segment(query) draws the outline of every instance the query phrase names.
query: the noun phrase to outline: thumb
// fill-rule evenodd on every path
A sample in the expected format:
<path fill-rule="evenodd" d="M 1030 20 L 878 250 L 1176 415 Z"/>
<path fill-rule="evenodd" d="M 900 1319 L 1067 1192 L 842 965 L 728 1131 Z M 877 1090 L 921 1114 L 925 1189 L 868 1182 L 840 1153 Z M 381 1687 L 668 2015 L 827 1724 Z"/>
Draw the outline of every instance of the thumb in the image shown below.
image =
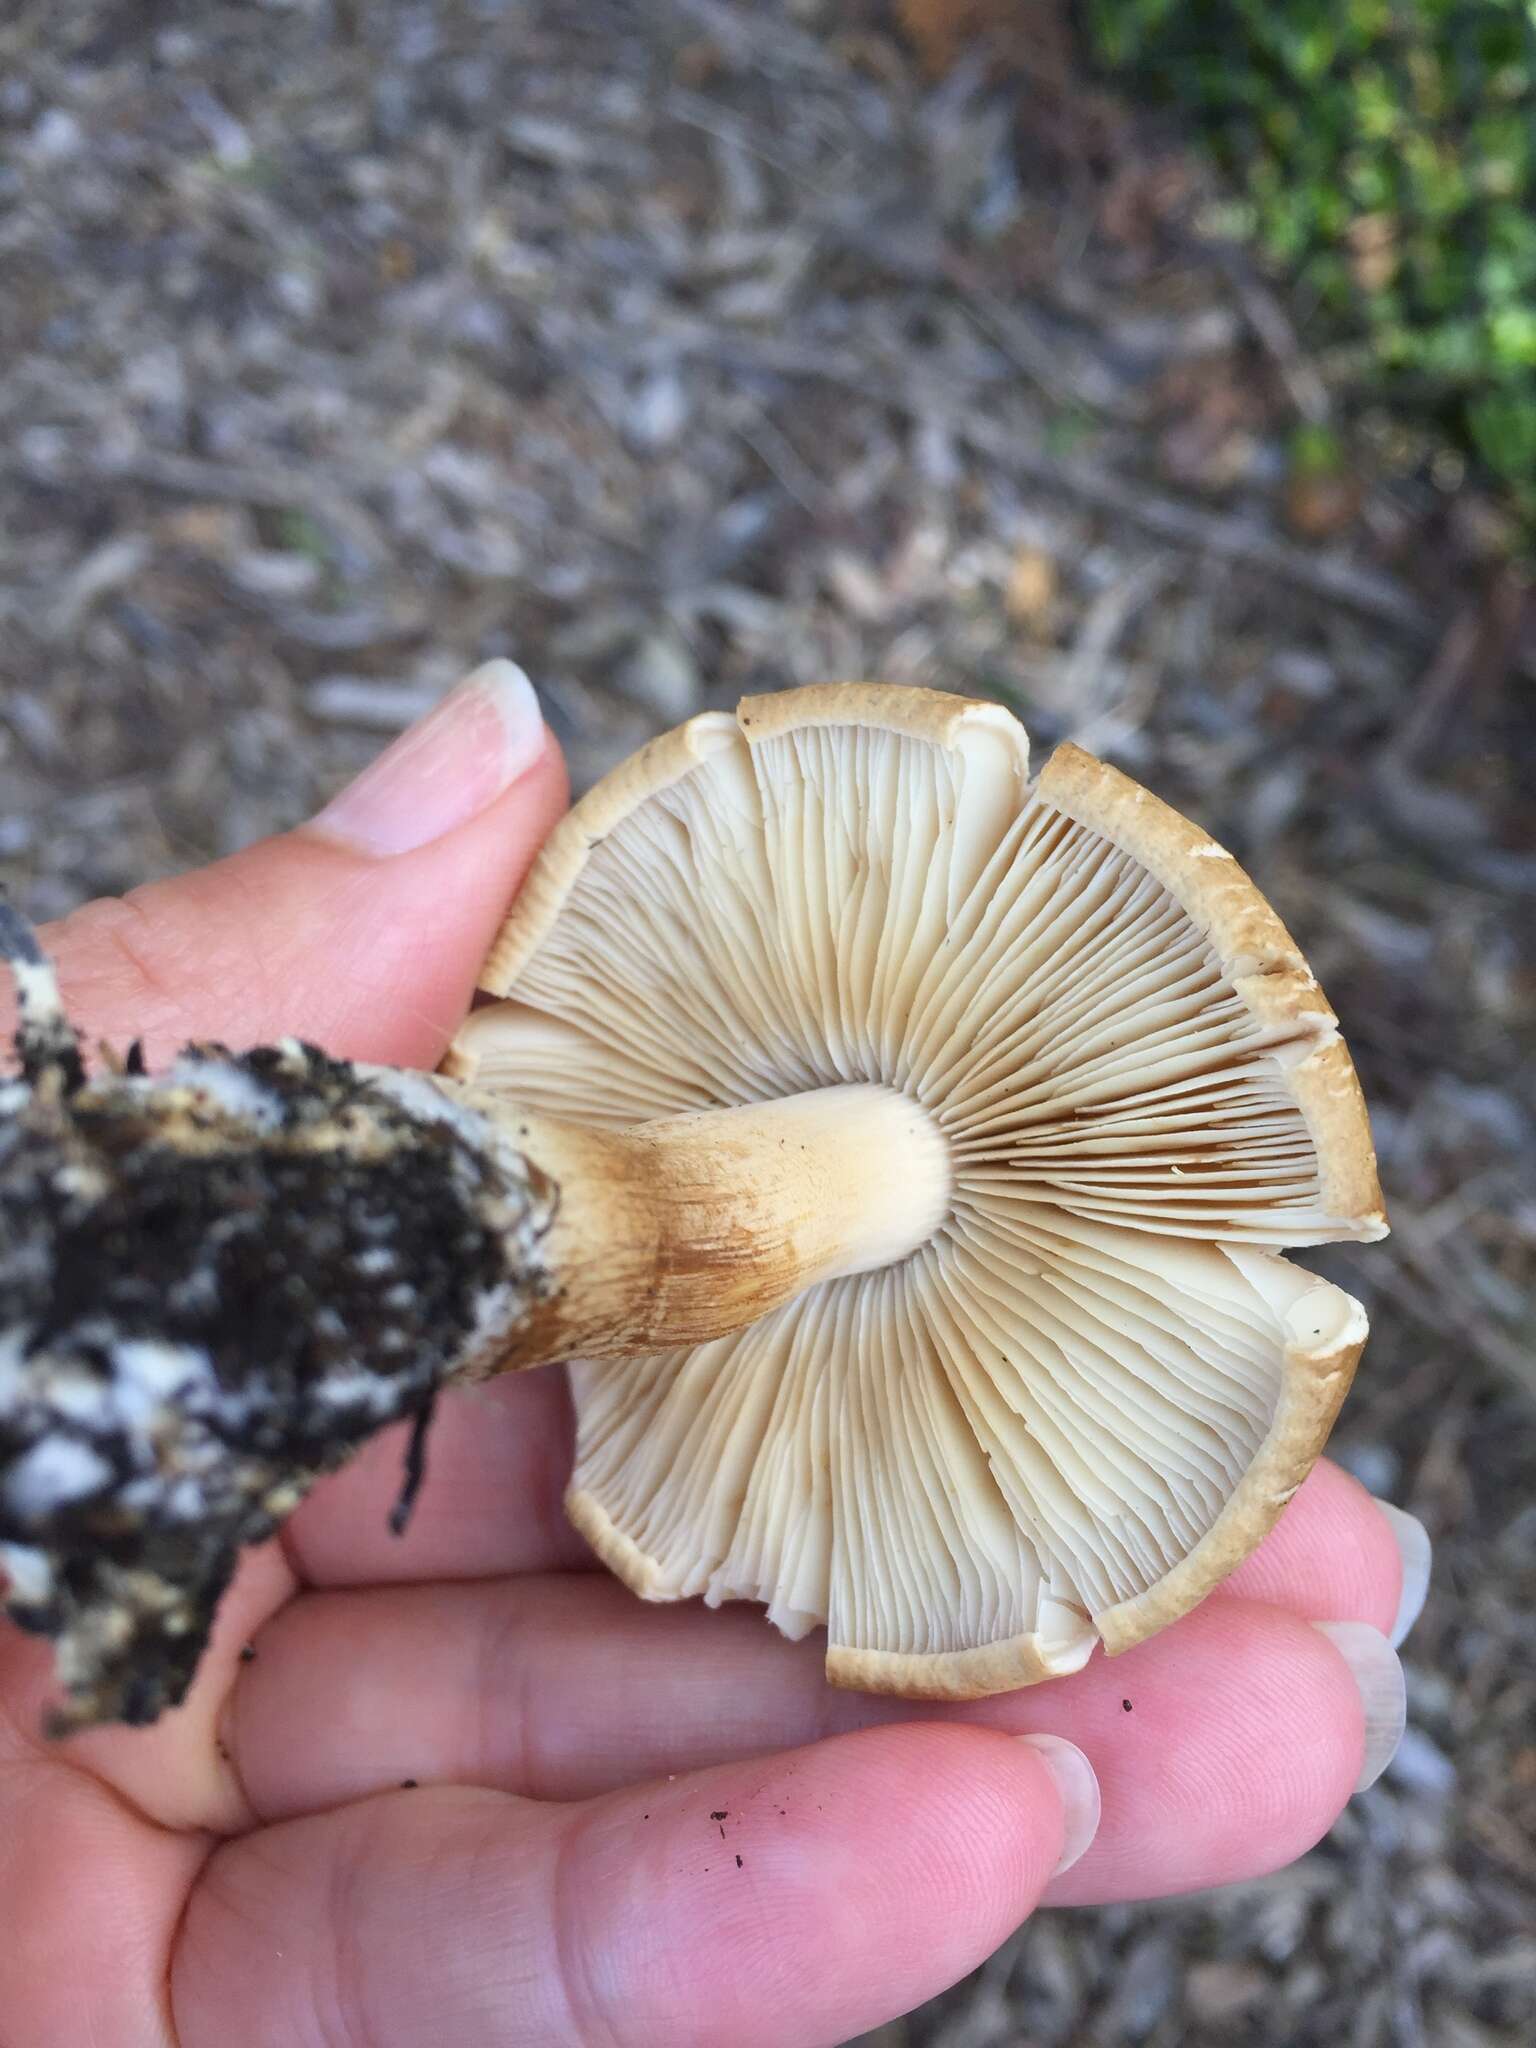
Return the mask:
<path fill-rule="evenodd" d="M 566 801 L 565 773 L 526 676 L 509 661 L 493 661 L 475 672 L 306 825 L 195 872 L 91 904 L 44 931 L 70 1013 L 87 1038 L 120 1045 L 141 1037 L 152 1065 L 192 1038 L 218 1038 L 238 1048 L 293 1033 L 355 1059 L 432 1066 L 469 1003 L 476 971 L 529 863 Z"/>
<path fill-rule="evenodd" d="M 1053 1871 L 1083 1852 L 1098 1817 L 1098 1785 L 1083 1753 L 1058 1738 L 1013 1739 L 989 1729 L 908 1722 L 568 1805 L 542 1806 L 503 1794 L 448 1787 L 385 1795 L 268 1828 L 219 1848 L 190 1902 L 170 1979 L 179 2037 L 189 2048 L 215 2040 L 230 2009 L 244 2013 L 251 2038 L 308 2046 L 330 2036 L 314 2015 L 343 2012 L 342 2034 L 385 2044 L 451 2040 L 460 2048 L 656 2048 L 798 2048 L 840 2042 L 933 1996 L 978 1964 L 1032 1911 Z"/>

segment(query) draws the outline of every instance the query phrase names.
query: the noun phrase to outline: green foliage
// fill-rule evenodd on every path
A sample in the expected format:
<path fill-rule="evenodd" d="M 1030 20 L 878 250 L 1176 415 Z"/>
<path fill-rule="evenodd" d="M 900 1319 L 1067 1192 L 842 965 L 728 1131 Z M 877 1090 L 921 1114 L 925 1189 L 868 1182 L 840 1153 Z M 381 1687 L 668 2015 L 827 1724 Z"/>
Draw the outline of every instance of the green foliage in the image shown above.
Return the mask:
<path fill-rule="evenodd" d="M 1291 271 L 1328 332 L 1364 338 L 1373 396 L 1405 403 L 1479 457 L 1508 487 L 1528 534 L 1536 535 L 1536 0 L 1089 0 L 1088 19 L 1099 57 L 1197 117 L 1245 202 L 1253 236 L 1268 256 Z"/>

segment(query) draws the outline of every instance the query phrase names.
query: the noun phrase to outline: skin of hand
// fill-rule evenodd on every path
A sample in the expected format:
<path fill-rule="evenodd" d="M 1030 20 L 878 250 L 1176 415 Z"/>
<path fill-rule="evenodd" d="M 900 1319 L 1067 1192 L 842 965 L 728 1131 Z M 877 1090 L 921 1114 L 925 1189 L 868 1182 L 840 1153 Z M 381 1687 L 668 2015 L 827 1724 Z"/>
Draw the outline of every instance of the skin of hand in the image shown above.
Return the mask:
<path fill-rule="evenodd" d="M 595 1566 L 560 1512 L 573 1430 L 562 1374 L 546 1369 L 446 1397 L 431 1442 L 426 1485 L 406 1538 L 388 1534 L 404 1431 L 392 1429 L 307 1501 L 277 1540 L 246 1556 L 189 1701 L 150 1730 L 99 1730 L 50 1746 L 37 1733 L 50 1684 L 49 1650 L 0 1620 L 0 2035 L 5 2048 L 551 2048 L 809 2048 L 842 2042 L 947 1987 L 1039 1906 L 1155 1897 L 1254 1877 L 1316 1842 L 1391 1742 L 1362 1712 L 1401 1684 L 1393 1649 L 1422 1601 L 1428 1541 L 1336 1467 L 1320 1464 L 1260 1551 L 1198 1611 L 1136 1651 L 1047 1686 L 950 1709 L 836 1693 L 823 1684 L 819 1642 L 785 1643 L 751 1609 L 645 1608 Z M 431 1067 L 463 1011 L 489 938 L 565 799 L 564 772 L 525 679 L 504 662 L 477 674 L 308 826 L 186 876 L 88 907 L 43 934 L 88 1041 L 145 1038 L 152 1064 L 192 1036 L 248 1045 L 293 1032 L 354 1057 Z"/>

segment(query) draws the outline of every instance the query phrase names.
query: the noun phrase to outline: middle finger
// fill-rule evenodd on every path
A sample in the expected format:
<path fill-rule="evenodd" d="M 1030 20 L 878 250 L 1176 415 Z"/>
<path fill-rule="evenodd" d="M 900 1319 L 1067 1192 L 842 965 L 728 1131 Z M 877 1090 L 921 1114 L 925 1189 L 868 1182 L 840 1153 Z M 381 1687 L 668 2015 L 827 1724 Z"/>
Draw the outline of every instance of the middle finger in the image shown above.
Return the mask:
<path fill-rule="evenodd" d="M 820 1677 L 817 1645 L 774 1642 L 754 1615 L 709 1616 L 685 1608 L 646 1616 L 608 1581 L 569 1579 L 557 1588 L 524 1581 L 518 1596 L 566 1595 L 552 1613 L 561 1652 L 532 1666 L 513 1660 L 495 1691 L 468 1672 L 435 1667 L 420 1711 L 393 1712 L 372 1685 L 343 1702 L 261 1699 L 252 1684 L 243 1697 L 235 1750 L 254 1806 L 269 1817 L 302 1814 L 379 1787 L 441 1780 L 540 1793 L 566 1802 L 613 1788 L 800 1746 L 825 1733 L 902 1720 L 966 1720 L 1013 1734 L 1044 1732 L 1064 1736 L 1088 1755 L 1103 1791 L 1103 1821 L 1087 1856 L 1053 1887 L 1052 1897 L 1078 1902 L 1158 1896 L 1255 1875 L 1299 1854 L 1331 1824 L 1367 1754 L 1362 1693 L 1337 1649 L 1315 1626 L 1280 1609 L 1233 1599 L 1214 1599 L 1150 1643 L 1054 1683 L 954 1708 L 830 1692 Z M 1385 1667 L 1397 1668 L 1383 1637 L 1363 1627 Z M 473 1598 L 487 1588 L 454 1588 L 451 1598 Z M 361 1605 L 402 1595 L 349 1596 Z M 362 1647 L 363 1616 L 348 1648 Z"/>

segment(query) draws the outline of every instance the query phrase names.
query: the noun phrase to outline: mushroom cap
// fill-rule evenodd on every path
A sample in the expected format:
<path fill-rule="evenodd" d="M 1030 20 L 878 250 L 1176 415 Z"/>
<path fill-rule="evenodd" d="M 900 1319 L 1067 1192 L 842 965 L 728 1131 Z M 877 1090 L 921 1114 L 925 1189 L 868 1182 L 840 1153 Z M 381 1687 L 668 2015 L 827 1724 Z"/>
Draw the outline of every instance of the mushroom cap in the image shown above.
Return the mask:
<path fill-rule="evenodd" d="M 1025 732 L 1002 707 L 915 689 L 847 683 L 758 697 L 665 734 L 593 788 L 551 835 L 481 977 L 493 996 L 457 1037 L 447 1070 L 560 1116 L 607 1128 L 866 1080 L 920 1101 L 949 1144 L 953 1199 L 933 1238 L 895 1265 L 822 1282 L 730 1338 L 630 1360 L 572 1365 L 579 1441 L 567 1509 L 607 1564 L 644 1598 L 759 1599 L 786 1635 L 828 1626 L 827 1675 L 841 1684 L 917 1697 L 975 1697 L 1078 1668 L 1098 1641 L 1123 1650 L 1189 1610 L 1256 1546 L 1321 1450 L 1367 1333 L 1360 1305 L 1275 1250 L 1386 1232 L 1364 1103 L 1334 1016 L 1289 934 L 1233 858 L 1198 828 L 1112 768 L 1065 744 L 1030 783 Z"/>

